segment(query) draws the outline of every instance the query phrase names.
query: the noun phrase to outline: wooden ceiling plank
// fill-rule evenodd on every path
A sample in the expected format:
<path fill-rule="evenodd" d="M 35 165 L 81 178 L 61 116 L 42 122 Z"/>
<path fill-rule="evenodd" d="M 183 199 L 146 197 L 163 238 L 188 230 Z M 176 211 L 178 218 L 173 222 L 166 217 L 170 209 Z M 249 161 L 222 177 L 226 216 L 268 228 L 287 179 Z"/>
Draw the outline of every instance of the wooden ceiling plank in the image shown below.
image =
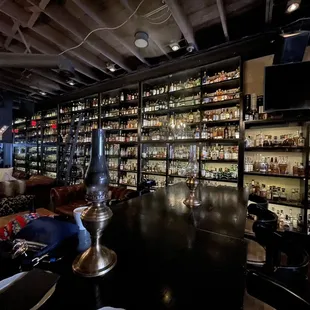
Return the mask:
<path fill-rule="evenodd" d="M 92 1 L 82 0 L 72 0 L 75 4 L 98 24 L 98 27 L 106 28 L 107 26 L 103 20 L 96 11 L 96 7 L 93 5 Z M 149 66 L 150 65 L 145 58 L 141 56 L 139 51 L 134 47 L 130 46 L 126 41 L 112 31 L 107 30 L 113 38 L 117 41 L 133 55 L 137 58 L 143 63 Z"/>
<path fill-rule="evenodd" d="M 39 41 L 26 33 L 24 33 L 24 36 L 28 43 L 30 45 L 40 52 L 44 54 L 56 55 L 60 53 L 59 52 L 58 50 L 53 48 L 46 44 Z M 96 81 L 100 81 L 100 79 L 94 74 L 90 68 L 85 66 L 77 61 L 74 60 L 68 57 L 65 57 L 70 60 L 76 70 L 86 76 Z M 5 23 L 6 22 L 0 20 L 0 32 L 7 36 L 10 36 L 11 31 L 11 27 Z M 13 38 L 23 43 L 20 37 L 16 35 Z"/>
<path fill-rule="evenodd" d="M 64 50 L 75 45 L 75 42 L 58 32 L 48 25 L 43 24 L 41 25 L 37 25 L 30 29 L 45 38 L 59 47 Z M 88 64 L 110 76 L 114 76 L 105 68 L 105 63 L 98 58 L 96 56 L 85 49 L 77 49 L 69 51 L 68 53 L 78 58 L 84 62 Z M 22 26 L 27 27 L 28 21 L 31 14 L 22 9 L 16 4 L 10 1 L 6 1 L 0 8 L 0 11 L 14 19 L 20 22 Z M 24 20 L 27 19 L 27 22 Z M 18 12 L 18 14 L 15 13 Z"/>
<path fill-rule="evenodd" d="M 223 2 L 223 0 L 217 0 L 217 6 L 219 13 L 220 18 L 223 31 L 226 41 L 229 41 L 229 36 L 227 23 L 225 10 Z"/>
<path fill-rule="evenodd" d="M 23 79 L 19 71 L 17 70 L 5 68 L 6 69 L 1 69 L 6 72 L 14 76 L 12 77 L 7 76 L 7 79 L 12 80 L 13 83 L 16 82 L 26 86 L 30 88 L 30 90 L 44 91 L 45 92 L 54 95 L 59 94 L 48 87 L 45 85 L 34 83 L 30 83 L 32 82 L 25 80 L 27 79 Z M 37 88 L 32 88 L 35 87 Z"/>
<path fill-rule="evenodd" d="M 273 0 L 266 0 L 265 11 L 265 22 L 266 24 L 270 24 L 272 20 L 273 8 L 274 5 Z"/>
<path fill-rule="evenodd" d="M 11 42 L 13 38 L 17 32 L 20 25 L 19 22 L 15 21 L 14 20 L 14 24 L 13 24 L 11 36 L 8 36 L 4 44 L 5 48 L 7 49 L 11 43 Z"/>
<path fill-rule="evenodd" d="M 184 37 L 188 43 L 193 45 L 197 51 L 198 47 L 194 36 L 194 31 L 191 24 L 184 11 L 180 5 L 177 0 L 166 0 L 165 2 L 169 8 L 170 11 L 175 21 L 183 34 Z"/>
<path fill-rule="evenodd" d="M 46 24 L 40 24 L 42 25 L 37 25 L 32 28 L 33 31 L 45 38 L 56 45 L 63 50 L 65 50 L 76 45 L 74 41 L 55 30 Z M 78 58 L 89 65 L 99 70 L 112 77 L 113 75 L 108 70 L 105 63 L 98 58 L 93 54 L 85 49 L 77 48 L 78 49 L 70 50 L 68 53 Z"/>
<path fill-rule="evenodd" d="M 37 8 L 37 11 L 32 13 L 32 14 L 29 20 L 28 21 L 28 27 L 31 28 L 34 26 L 39 17 L 41 13 L 41 11 L 45 10 L 46 7 L 50 1 L 51 0 L 41 0 L 38 6 L 38 7 L 34 4 L 31 2 L 33 1 L 27 1 L 29 2 L 33 4 L 35 8 Z"/>
<path fill-rule="evenodd" d="M 61 26 L 69 31 L 75 36 L 82 42 L 87 35 L 91 30 L 85 26 L 77 19 L 69 13 L 61 6 L 55 4 L 51 4 L 45 9 L 44 13 Z M 92 47 L 94 49 L 125 70 L 132 73 L 132 70 L 126 63 L 125 59 L 112 48 L 106 44 L 96 41 L 93 39 L 89 38 L 85 43 Z"/>

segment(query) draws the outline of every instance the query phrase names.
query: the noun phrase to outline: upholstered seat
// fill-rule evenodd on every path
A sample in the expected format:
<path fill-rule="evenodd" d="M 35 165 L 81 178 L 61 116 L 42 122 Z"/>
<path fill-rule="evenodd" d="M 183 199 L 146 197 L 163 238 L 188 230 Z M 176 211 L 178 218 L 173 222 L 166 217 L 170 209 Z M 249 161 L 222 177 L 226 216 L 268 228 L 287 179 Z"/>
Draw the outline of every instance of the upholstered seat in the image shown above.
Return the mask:
<path fill-rule="evenodd" d="M 85 185 L 81 184 L 77 185 L 58 187 L 51 189 L 51 200 L 54 208 L 54 212 L 65 215 L 73 216 L 73 210 L 78 207 L 84 206 L 89 204 L 85 199 L 86 190 Z M 133 190 L 127 189 L 123 187 L 115 187 L 109 186 L 109 199 L 115 202 L 115 203 L 125 201 L 138 196 L 138 192 Z"/>

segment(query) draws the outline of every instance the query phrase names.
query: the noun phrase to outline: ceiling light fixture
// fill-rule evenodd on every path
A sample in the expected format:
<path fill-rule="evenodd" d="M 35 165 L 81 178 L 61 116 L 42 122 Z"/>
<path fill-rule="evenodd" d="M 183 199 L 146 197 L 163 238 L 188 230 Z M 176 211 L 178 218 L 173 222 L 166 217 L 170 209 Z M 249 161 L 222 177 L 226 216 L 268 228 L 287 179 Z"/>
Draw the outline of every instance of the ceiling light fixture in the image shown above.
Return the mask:
<path fill-rule="evenodd" d="M 145 48 L 147 47 L 149 43 L 148 41 L 149 37 L 147 33 L 146 32 L 142 32 L 140 31 L 135 34 L 135 39 L 134 43 L 136 47 L 141 48 Z"/>
<path fill-rule="evenodd" d="M 76 83 L 72 80 L 68 80 L 67 82 L 70 86 L 74 86 L 75 84 Z"/>
<path fill-rule="evenodd" d="M 300 7 L 301 0 L 289 0 L 287 4 L 286 13 L 290 14 L 291 13 L 299 9 Z"/>
<path fill-rule="evenodd" d="M 177 43 L 173 43 L 169 45 L 172 50 L 174 51 L 178 51 L 180 49 L 180 45 Z"/>
<path fill-rule="evenodd" d="M 107 69 L 111 71 L 111 72 L 115 72 L 116 70 L 115 64 L 107 64 Z"/>
<path fill-rule="evenodd" d="M 40 91 L 40 94 L 44 96 L 46 96 L 46 92 L 42 91 Z"/>

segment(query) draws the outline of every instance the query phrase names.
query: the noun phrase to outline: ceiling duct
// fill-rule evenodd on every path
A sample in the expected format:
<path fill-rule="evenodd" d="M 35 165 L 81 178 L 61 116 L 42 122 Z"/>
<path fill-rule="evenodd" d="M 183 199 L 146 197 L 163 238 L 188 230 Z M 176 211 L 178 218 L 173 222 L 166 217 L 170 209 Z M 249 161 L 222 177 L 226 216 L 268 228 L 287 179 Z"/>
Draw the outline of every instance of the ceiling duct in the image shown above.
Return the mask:
<path fill-rule="evenodd" d="M 274 57 L 273 64 L 282 64 L 294 62 L 301 62 L 303 59 L 305 51 L 309 41 L 310 33 L 309 31 L 302 31 L 293 33 L 283 34 L 279 36 L 275 43 L 275 53 Z"/>
<path fill-rule="evenodd" d="M 32 54 L 12 53 L 0 53 L 0 68 L 45 68 L 58 69 L 62 72 L 69 76 L 74 74 L 74 68 L 70 61 L 63 56 L 53 55 Z"/>

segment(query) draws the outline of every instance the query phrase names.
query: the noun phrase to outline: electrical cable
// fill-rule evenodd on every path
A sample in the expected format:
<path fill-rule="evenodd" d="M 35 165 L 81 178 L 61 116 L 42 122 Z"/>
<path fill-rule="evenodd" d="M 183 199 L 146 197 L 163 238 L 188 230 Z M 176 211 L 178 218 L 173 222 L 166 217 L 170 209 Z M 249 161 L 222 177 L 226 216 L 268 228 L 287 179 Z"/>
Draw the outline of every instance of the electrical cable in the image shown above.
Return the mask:
<path fill-rule="evenodd" d="M 145 15 L 143 15 L 141 16 L 148 20 L 153 21 L 157 20 L 163 17 L 169 12 L 169 8 L 167 6 L 167 10 L 162 14 L 156 17 L 152 18 Z"/>
<path fill-rule="evenodd" d="M 120 28 L 126 24 L 136 13 L 137 12 L 144 1 L 145 0 L 142 0 L 137 7 L 133 12 L 124 22 L 119 25 L 115 27 L 103 27 L 97 28 L 89 32 L 81 42 L 77 45 L 67 49 L 57 55 L 62 55 L 67 52 L 75 49 L 79 47 L 88 39 L 90 35 L 98 31 L 107 30 L 116 30 Z"/>
<path fill-rule="evenodd" d="M 164 23 L 168 21 L 172 15 L 172 13 L 170 13 L 168 17 L 164 20 L 160 22 L 152 22 L 148 20 L 148 22 L 155 25 L 159 25 Z"/>

